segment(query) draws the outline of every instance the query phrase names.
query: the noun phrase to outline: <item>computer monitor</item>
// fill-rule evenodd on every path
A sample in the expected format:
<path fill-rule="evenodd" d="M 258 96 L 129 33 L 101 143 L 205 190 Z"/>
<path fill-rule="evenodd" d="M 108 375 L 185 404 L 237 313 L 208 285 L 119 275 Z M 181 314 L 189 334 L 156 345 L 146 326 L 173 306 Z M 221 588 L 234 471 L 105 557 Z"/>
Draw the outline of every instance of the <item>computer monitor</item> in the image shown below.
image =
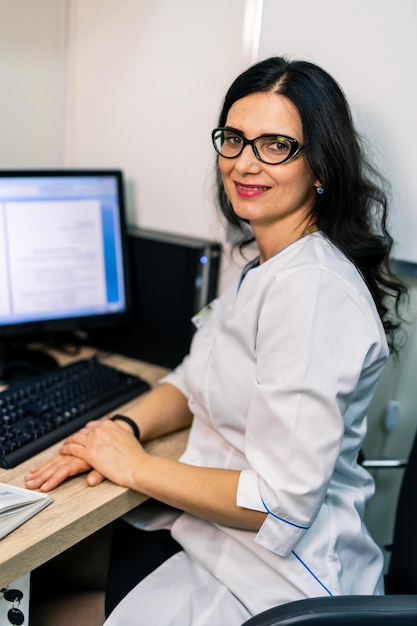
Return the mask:
<path fill-rule="evenodd" d="M 40 339 L 60 333 L 84 331 L 100 326 L 119 323 L 128 317 L 130 305 L 130 292 L 127 272 L 123 178 L 121 170 L 78 170 L 26 171 L 0 171 L 0 343 L 10 359 L 10 346 L 29 338 Z"/>

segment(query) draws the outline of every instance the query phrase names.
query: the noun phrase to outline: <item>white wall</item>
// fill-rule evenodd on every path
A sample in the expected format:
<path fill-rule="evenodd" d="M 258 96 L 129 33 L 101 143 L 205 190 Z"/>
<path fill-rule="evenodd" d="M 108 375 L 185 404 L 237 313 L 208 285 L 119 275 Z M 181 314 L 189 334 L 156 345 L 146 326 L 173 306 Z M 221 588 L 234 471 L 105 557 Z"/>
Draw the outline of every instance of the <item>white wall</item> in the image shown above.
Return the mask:
<path fill-rule="evenodd" d="M 243 61 L 242 38 L 245 3 L 240 0 L 122 0 L 72 0 L 70 7 L 66 144 L 65 162 L 72 166 L 123 167 L 128 185 L 128 220 L 145 227 L 199 236 L 217 238 L 218 224 L 212 200 L 214 157 L 210 136 L 225 90 L 234 76 L 241 71 Z"/>
<path fill-rule="evenodd" d="M 60 0 L 11 0 L 0 0 L 0 168 L 17 168 L 53 167 L 61 164 L 63 128 L 63 104 L 62 100 L 64 45 L 63 30 L 65 17 L 64 3 Z"/>

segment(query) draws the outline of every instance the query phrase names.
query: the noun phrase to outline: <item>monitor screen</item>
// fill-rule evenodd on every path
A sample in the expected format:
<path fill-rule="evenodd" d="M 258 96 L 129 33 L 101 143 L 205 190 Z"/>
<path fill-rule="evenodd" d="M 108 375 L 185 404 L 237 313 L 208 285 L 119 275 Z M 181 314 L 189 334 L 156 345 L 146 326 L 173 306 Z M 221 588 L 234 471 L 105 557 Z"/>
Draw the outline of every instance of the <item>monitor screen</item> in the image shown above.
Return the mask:
<path fill-rule="evenodd" d="M 124 198 L 122 173 L 117 170 L 54 171 L 0 171 L 0 339 L 26 333 L 49 331 L 83 330 L 100 325 L 119 322 L 127 316 L 129 307 L 125 237 Z"/>

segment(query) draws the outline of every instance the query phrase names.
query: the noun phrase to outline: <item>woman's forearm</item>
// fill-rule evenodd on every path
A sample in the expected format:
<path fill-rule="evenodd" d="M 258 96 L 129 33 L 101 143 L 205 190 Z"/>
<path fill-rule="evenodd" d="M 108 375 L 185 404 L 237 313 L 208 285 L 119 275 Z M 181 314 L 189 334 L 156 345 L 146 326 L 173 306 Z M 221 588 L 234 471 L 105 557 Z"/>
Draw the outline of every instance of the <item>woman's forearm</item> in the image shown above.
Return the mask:
<path fill-rule="evenodd" d="M 131 487 L 142 492 L 167 504 L 216 523 L 248 530 L 258 530 L 266 517 L 265 513 L 236 506 L 236 497 L 240 471 L 193 466 L 176 461 L 147 454 L 135 473 L 134 482 Z"/>
<path fill-rule="evenodd" d="M 137 403 L 123 413 L 134 420 L 137 424 L 140 430 L 140 435 L 141 441 L 149 440 L 186 427 L 190 425 L 192 420 L 192 416 L 189 410 L 186 397 L 173 385 L 167 383 L 163 383 L 151 391 L 139 397 Z"/>

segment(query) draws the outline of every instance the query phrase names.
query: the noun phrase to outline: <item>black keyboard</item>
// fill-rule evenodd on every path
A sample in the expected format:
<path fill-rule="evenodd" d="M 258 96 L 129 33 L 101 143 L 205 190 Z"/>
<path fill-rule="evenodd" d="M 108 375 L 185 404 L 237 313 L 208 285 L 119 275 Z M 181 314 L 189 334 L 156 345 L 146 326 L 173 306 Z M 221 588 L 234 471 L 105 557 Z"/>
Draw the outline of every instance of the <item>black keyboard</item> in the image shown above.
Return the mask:
<path fill-rule="evenodd" d="M 79 360 L 67 366 L 54 369 L 12 385 L 6 390 L 0 393 L 0 466 L 7 469 L 15 466 L 79 429 L 88 421 L 100 418 L 129 400 L 147 391 L 150 387 L 144 380 L 101 363 L 95 359 Z"/>

